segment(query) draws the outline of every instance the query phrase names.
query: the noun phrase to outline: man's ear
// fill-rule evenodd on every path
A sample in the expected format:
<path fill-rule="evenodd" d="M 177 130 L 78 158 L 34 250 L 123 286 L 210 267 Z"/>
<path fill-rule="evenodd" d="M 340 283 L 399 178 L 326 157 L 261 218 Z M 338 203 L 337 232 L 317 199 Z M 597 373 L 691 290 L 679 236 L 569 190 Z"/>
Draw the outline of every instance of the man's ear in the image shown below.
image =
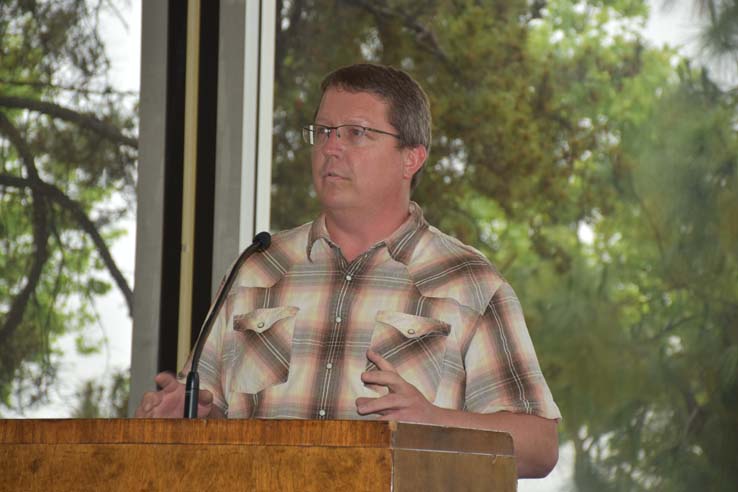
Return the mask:
<path fill-rule="evenodd" d="M 403 177 L 410 180 L 414 174 L 422 167 L 427 157 L 427 149 L 422 145 L 418 145 L 414 147 L 404 149 L 405 155 L 403 166 Z"/>

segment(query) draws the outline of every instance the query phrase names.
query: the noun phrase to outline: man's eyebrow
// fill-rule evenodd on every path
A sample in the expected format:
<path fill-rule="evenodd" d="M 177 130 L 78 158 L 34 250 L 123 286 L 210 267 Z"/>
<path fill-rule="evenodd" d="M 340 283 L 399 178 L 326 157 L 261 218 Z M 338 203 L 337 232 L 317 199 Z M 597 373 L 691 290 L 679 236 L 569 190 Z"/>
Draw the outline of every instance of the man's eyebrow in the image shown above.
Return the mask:
<path fill-rule="evenodd" d="M 334 126 L 351 125 L 355 125 L 365 127 L 369 127 L 373 125 L 367 118 L 361 117 L 352 117 L 346 119 L 339 123 L 330 123 L 323 119 L 317 118 L 314 123 L 325 126 Z"/>

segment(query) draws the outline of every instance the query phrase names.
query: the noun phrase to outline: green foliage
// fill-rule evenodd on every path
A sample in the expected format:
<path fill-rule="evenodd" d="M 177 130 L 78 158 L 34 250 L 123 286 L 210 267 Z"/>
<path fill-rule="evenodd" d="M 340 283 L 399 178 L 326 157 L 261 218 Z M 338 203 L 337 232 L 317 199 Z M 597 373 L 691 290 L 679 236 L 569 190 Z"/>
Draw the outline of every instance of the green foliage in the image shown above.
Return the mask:
<path fill-rule="evenodd" d="M 78 403 L 71 416 L 73 418 L 125 418 L 127 414 L 128 400 L 130 392 L 130 376 L 129 371 L 115 371 L 108 380 L 102 381 L 88 380 L 82 384 L 77 395 Z"/>
<path fill-rule="evenodd" d="M 338 66 L 364 60 L 395 64 L 409 71 L 430 94 L 434 119 L 433 149 L 416 196 L 431 222 L 485 252 L 518 290 L 546 377 L 562 410 L 561 439 L 572 443 L 576 454 L 573 488 L 584 491 L 633 491 L 730 490 L 738 480 L 738 387 L 738 222 L 734 218 L 738 205 L 738 101 L 684 61 L 675 66 L 676 52 L 648 47 L 638 31 L 649 9 L 643 0 L 529 3 L 437 1 L 421 2 L 283 2 L 277 42 L 273 219 L 275 228 L 290 227 L 311 219 L 317 211 L 310 189 L 309 155 L 299 137 L 299 128 L 313 118 L 321 75 Z"/>
<path fill-rule="evenodd" d="M 519 292 L 546 377 L 562 410 L 561 438 L 575 447 L 574 488 L 584 491 L 634 491 L 731 490 L 738 481 L 738 291 L 738 153 L 736 92 L 719 88 L 685 60 L 675 66 L 676 53 L 647 46 L 638 31 L 649 9 L 644 0 L 532 1 L 387 0 L 383 2 L 306 0 L 280 3 L 276 57 L 272 227 L 280 230 L 312 219 L 318 211 L 310 185 L 309 151 L 301 142 L 300 127 L 313 119 L 321 76 L 338 66 L 363 60 L 395 64 L 409 71 L 429 93 L 434 115 L 433 149 L 416 196 L 433 224 L 484 251 Z M 55 342 L 62 333 L 76 332 L 79 352 L 94 351 L 82 331 L 95 320 L 84 301 L 110 289 L 98 274 L 103 265 L 90 238 L 58 202 L 45 202 L 27 189 L 0 186 L 0 313 L 6 313 L 26 282 L 37 246 L 40 201 L 49 220 L 48 255 L 41 277 L 15 333 L 0 350 L 0 399 L 9 406 L 13 379 L 26 396 L 24 406 L 38 401 L 55 374 Z M 126 132 L 135 131 L 135 120 L 115 94 L 104 89 L 107 64 L 87 2 L 7 2 L 0 5 L 0 95 L 62 101 Z M 132 193 L 135 152 L 67 122 L 23 109 L 0 107 L 33 151 L 41 177 L 78 202 L 110 240 L 121 233 L 106 226 L 123 212 L 101 206 L 116 192 Z M 77 416 L 122 416 L 127 376 L 116 373 L 110 391 L 91 382 L 81 389 Z M 708 2 L 715 50 L 728 54 L 736 19 L 728 2 Z M 0 172 L 23 177 L 27 171 L 20 150 L 3 139 L 0 143 Z"/>
<path fill-rule="evenodd" d="M 75 335 L 77 351 L 84 356 L 100 348 L 88 341 L 90 327 L 95 325 L 94 299 L 110 290 L 111 286 L 100 274 L 109 268 L 100 261 L 100 245 L 94 241 L 93 232 L 108 244 L 122 233 L 113 223 L 127 212 L 125 206 L 110 206 L 111 197 L 122 197 L 133 204 L 136 149 L 116 138 L 103 135 L 92 127 L 108 127 L 128 136 L 136 132 L 136 117 L 126 96 L 112 90 L 106 78 L 109 67 L 98 25 L 102 10 L 116 7 L 107 1 L 85 1 L 34 2 L 11 0 L 0 3 L 0 120 L 0 171 L 0 379 L 0 406 L 22 411 L 42 402 L 55 379 L 59 337 L 68 334 Z M 52 103 L 50 109 L 40 111 L 35 103 Z"/>
<path fill-rule="evenodd" d="M 719 69 L 721 65 L 726 65 L 734 70 L 738 68 L 738 60 L 735 55 L 738 50 L 738 3 L 733 0 L 706 0 L 701 3 L 701 9 L 708 21 L 705 29 L 701 33 L 701 42 L 703 49 L 709 53 L 713 60 L 717 62 Z"/>

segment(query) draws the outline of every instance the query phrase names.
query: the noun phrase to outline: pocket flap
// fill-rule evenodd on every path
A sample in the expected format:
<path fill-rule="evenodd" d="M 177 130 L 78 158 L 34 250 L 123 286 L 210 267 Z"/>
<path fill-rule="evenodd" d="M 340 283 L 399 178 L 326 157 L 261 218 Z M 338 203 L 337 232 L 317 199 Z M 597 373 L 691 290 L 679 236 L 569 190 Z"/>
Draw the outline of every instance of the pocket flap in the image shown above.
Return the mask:
<path fill-rule="evenodd" d="M 403 334 L 407 338 L 418 338 L 432 334 L 447 336 L 450 331 L 450 325 L 443 321 L 437 319 L 418 316 L 400 312 L 378 311 L 376 318 L 377 321 L 393 327 Z"/>
<path fill-rule="evenodd" d="M 234 317 L 234 330 L 242 332 L 249 330 L 258 333 L 262 333 L 270 328 L 279 321 L 286 318 L 295 316 L 300 309 L 293 306 L 282 306 L 274 308 L 264 308 L 256 309 L 248 313 L 236 315 Z"/>

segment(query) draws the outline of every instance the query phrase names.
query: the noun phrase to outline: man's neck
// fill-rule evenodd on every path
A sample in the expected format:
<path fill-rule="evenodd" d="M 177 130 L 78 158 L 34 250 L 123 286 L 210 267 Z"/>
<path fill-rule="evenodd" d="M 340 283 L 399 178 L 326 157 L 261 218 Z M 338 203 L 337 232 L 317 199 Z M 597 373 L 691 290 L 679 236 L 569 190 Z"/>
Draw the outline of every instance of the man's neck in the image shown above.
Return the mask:
<path fill-rule="evenodd" d="M 326 228 L 332 241 L 339 246 L 346 260 L 350 262 L 378 242 L 386 239 L 404 223 L 409 215 L 409 200 L 405 205 L 382 215 L 372 215 L 365 212 L 353 213 L 346 211 L 325 211 Z"/>

